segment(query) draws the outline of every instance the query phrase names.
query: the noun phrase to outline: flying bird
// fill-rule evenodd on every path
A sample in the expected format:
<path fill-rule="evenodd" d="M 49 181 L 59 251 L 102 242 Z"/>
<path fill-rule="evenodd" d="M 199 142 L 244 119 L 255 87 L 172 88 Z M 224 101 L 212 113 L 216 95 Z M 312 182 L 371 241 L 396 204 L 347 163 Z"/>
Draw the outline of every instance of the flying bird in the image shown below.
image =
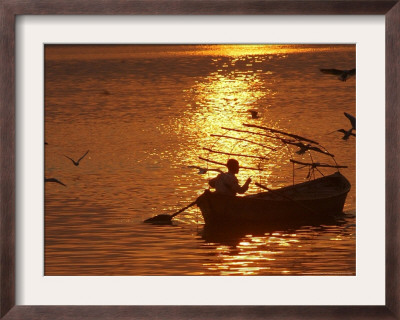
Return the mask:
<path fill-rule="evenodd" d="M 64 156 L 73 162 L 74 165 L 77 166 L 79 165 L 81 160 L 88 154 L 89 150 L 85 153 L 85 154 L 76 161 L 69 157 L 65 155 Z"/>
<path fill-rule="evenodd" d="M 258 111 L 254 110 L 255 109 L 251 109 L 246 111 L 250 112 L 252 119 L 256 119 L 260 118 L 258 115 Z"/>
<path fill-rule="evenodd" d="M 344 134 L 342 138 L 344 140 L 348 140 L 350 136 L 354 136 L 354 137 L 357 135 L 352 132 L 353 130 L 354 129 L 350 129 L 346 131 L 345 129 L 341 129 L 334 131 L 340 132 Z"/>
<path fill-rule="evenodd" d="M 354 76 L 356 73 L 356 68 L 349 70 L 330 69 L 320 69 L 321 72 L 327 74 L 337 75 L 340 81 L 346 81 L 350 76 Z"/>
<path fill-rule="evenodd" d="M 354 136 L 355 138 L 356 134 L 352 132 L 354 131 L 352 130 L 356 130 L 356 118 L 353 116 L 345 112 L 344 113 L 344 114 L 349 120 L 352 126 L 353 127 L 348 130 L 342 129 L 336 130 L 333 132 L 339 132 L 343 133 L 343 135 L 342 139 L 344 140 L 348 140 L 350 136 Z"/>
<path fill-rule="evenodd" d="M 208 172 L 209 171 L 222 172 L 220 169 L 210 169 L 197 166 L 188 166 L 188 168 L 191 168 L 198 169 L 198 174 L 204 174 Z"/>
<path fill-rule="evenodd" d="M 64 186 L 65 187 L 67 186 L 62 182 L 55 178 L 45 178 L 45 183 L 48 182 L 52 182 L 60 184 Z"/>
<path fill-rule="evenodd" d="M 300 148 L 297 152 L 296 150 L 296 154 L 302 155 L 303 154 L 307 151 L 308 151 L 311 146 L 312 145 L 308 144 L 306 145 L 300 142 L 298 143 L 293 143 L 293 145 L 295 145 Z"/>
<path fill-rule="evenodd" d="M 334 155 L 317 147 L 314 147 L 309 144 L 303 144 L 302 142 L 299 142 L 295 143 L 290 143 L 300 148 L 296 153 L 300 155 L 304 154 L 306 151 L 310 150 L 334 157 Z"/>
<path fill-rule="evenodd" d="M 353 116 L 345 112 L 344 111 L 344 115 L 348 118 L 351 123 L 353 131 L 354 130 L 356 130 L 356 118 Z"/>

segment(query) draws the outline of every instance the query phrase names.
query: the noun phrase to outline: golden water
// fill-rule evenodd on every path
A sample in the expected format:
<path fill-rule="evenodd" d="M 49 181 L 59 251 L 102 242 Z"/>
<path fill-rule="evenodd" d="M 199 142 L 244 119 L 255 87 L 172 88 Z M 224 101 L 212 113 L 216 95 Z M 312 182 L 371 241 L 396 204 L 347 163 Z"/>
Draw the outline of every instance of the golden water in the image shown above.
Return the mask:
<path fill-rule="evenodd" d="M 355 67 L 355 46 L 176 46 L 56 46 L 46 47 L 45 134 L 45 175 L 62 180 L 68 187 L 46 182 L 45 191 L 45 275 L 347 275 L 355 275 L 355 138 L 343 141 L 339 132 L 330 133 L 340 128 L 349 129 L 351 125 L 342 112 L 355 115 L 355 77 L 343 83 L 334 76 L 320 73 L 319 68 L 351 69 Z M 199 208 L 193 207 L 176 217 L 172 226 L 145 225 L 141 221 L 160 213 L 170 214 L 193 201 L 207 186 L 207 180 L 215 176 L 213 172 L 202 175 L 189 166 L 207 167 L 207 163 L 197 158 L 201 156 L 220 162 L 226 162 L 228 155 L 210 154 L 204 147 L 231 153 L 266 156 L 269 160 L 239 157 L 241 165 L 260 168 L 264 171 L 241 170 L 238 177 L 242 183 L 249 177 L 273 188 L 291 184 L 293 169 L 289 159 L 298 148 L 284 146 L 275 139 L 227 130 L 221 127 L 257 131 L 243 127 L 243 123 L 258 124 L 301 135 L 318 141 L 332 153 L 339 164 L 349 166 L 341 171 L 353 185 L 345 206 L 346 216 L 332 225 L 302 226 L 298 228 L 210 234 L 205 230 Z M 243 141 L 209 136 L 212 134 L 226 135 L 262 143 L 273 150 Z M 295 169 L 295 182 L 305 181 L 309 169 Z M 313 152 L 313 161 L 334 164 L 329 157 Z M 78 167 L 63 155 L 76 159 L 90 150 Z M 297 160 L 310 162 L 310 154 L 294 155 Z M 258 109 L 260 118 L 252 119 L 248 109 Z M 253 183 L 248 193 L 259 192 Z M 222 168 L 209 163 L 207 168 Z"/>

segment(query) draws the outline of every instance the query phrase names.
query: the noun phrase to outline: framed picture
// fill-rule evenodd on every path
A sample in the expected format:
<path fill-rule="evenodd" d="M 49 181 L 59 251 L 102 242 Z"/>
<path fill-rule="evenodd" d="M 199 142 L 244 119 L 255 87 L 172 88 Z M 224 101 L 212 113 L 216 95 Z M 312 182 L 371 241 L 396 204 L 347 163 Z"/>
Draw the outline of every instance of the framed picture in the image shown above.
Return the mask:
<path fill-rule="evenodd" d="M 399 318 L 397 184 L 398 40 L 400 8 L 396 1 L 334 2 L 206 2 L 175 1 L 82 3 L 5 1 L 2 7 L 2 124 L 1 317 L 8 319 L 92 319 L 158 318 L 171 319 L 240 318 Z M 283 21 L 300 19 L 294 15 L 343 15 L 341 23 L 327 27 L 325 17 L 315 41 L 303 36 L 316 25 L 298 27 L 303 21 L 279 28 L 279 33 L 263 41 L 255 29 L 265 20 Z M 223 200 L 220 173 L 226 170 L 240 179 L 236 192 L 252 194 L 228 206 L 237 222 L 226 227 L 215 208 Z M 259 220 L 257 200 L 261 196 L 278 206 L 286 221 L 299 222 L 289 226 Z M 367 133 L 367 122 L 383 123 L 383 115 L 370 110 L 359 112 L 362 103 L 380 105 L 386 92 L 386 128 Z M 303 221 L 333 207 L 347 215 L 331 221 Z M 133 44 L 100 14 L 125 15 L 116 22 L 135 35 Z M 376 166 L 355 166 L 355 117 L 363 140 L 357 140 L 357 157 L 367 158 Z M 317 195 L 323 191 L 342 195 L 325 210 Z M 300 198 L 293 190 L 312 188 L 313 200 Z M 250 28 L 233 19 L 242 14 L 253 16 Z M 364 233 L 366 220 L 385 235 Z M 365 81 L 370 60 L 374 59 L 374 79 Z M 67 24 L 64 15 L 92 14 Z M 358 22 L 365 35 L 358 40 L 351 31 Z M 386 141 L 386 149 L 376 144 L 372 153 L 368 140 Z M 321 34 L 335 34 L 335 27 L 343 30 L 341 36 L 321 38 Z M 293 40 L 290 35 L 294 26 L 304 40 Z M 197 22 L 197 15 L 211 15 L 206 24 Z M 156 15 L 178 15 L 162 17 L 164 23 L 157 25 Z M 383 83 L 383 59 L 386 63 L 386 87 Z M 384 197 L 384 165 L 386 169 L 386 209 Z M 357 186 L 357 211 L 364 214 L 356 221 L 356 178 Z M 98 33 L 83 37 L 94 25 Z M 372 55 L 363 54 L 375 46 L 378 50 Z M 40 180 L 44 190 L 33 193 Z M 245 206 L 248 216 L 241 216 L 240 206 Z M 363 22 L 364 15 L 380 16 Z M 40 105 L 45 115 L 34 115 Z M 22 200 L 21 194 L 30 194 L 30 201 Z M 270 289 L 261 296 L 259 286 Z M 65 37 L 64 28 L 75 30 Z M 198 191 L 216 188 L 216 193 Z M 381 213 L 379 221 L 371 212 Z M 385 54 L 381 36 L 386 39 Z M 193 34 L 203 34 L 195 41 Z M 370 204 L 365 198 L 375 198 Z"/>

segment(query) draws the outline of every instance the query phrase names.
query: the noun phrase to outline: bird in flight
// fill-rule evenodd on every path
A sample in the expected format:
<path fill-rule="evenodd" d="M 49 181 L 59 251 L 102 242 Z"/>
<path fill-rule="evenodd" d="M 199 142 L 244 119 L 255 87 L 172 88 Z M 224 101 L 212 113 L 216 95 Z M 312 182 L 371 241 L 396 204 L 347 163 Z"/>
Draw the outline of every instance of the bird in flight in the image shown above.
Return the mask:
<path fill-rule="evenodd" d="M 251 109 L 246 111 L 250 112 L 252 119 L 256 119 L 260 118 L 258 115 L 258 111 L 254 110 L 255 109 Z"/>
<path fill-rule="evenodd" d="M 88 154 L 89 150 L 87 150 L 85 154 L 76 161 L 69 157 L 65 155 L 64 156 L 70 160 L 72 161 L 75 166 L 79 166 L 81 160 Z"/>
<path fill-rule="evenodd" d="M 352 129 L 355 130 L 356 130 L 356 118 L 353 116 L 345 112 L 344 113 L 344 114 L 349 120 L 352 126 Z"/>
<path fill-rule="evenodd" d="M 300 148 L 296 153 L 300 155 L 304 154 L 306 151 L 310 150 L 334 157 L 334 155 L 317 147 L 314 147 L 309 144 L 304 144 L 301 142 L 297 142 L 293 143 L 289 143 L 296 146 Z"/>
<path fill-rule="evenodd" d="M 209 171 L 213 171 L 221 173 L 223 172 L 219 169 L 213 169 L 205 168 L 197 166 L 188 166 L 188 168 L 192 168 L 200 170 L 198 172 L 198 174 L 204 174 L 208 172 Z"/>
<path fill-rule="evenodd" d="M 344 134 L 342 138 L 344 140 L 348 140 L 350 136 L 354 136 L 354 137 L 357 135 L 352 132 L 353 129 L 347 130 L 347 131 L 344 129 L 340 129 L 335 131 L 340 132 Z"/>
<path fill-rule="evenodd" d="M 356 68 L 349 70 L 330 69 L 320 69 L 321 72 L 327 74 L 337 75 L 340 81 L 346 81 L 350 76 L 354 76 L 356 73 Z"/>
<path fill-rule="evenodd" d="M 60 184 L 64 186 L 65 187 L 67 186 L 62 182 L 55 178 L 45 178 L 45 182 L 52 182 Z"/>
<path fill-rule="evenodd" d="M 356 130 L 356 118 L 353 116 L 345 112 L 344 113 L 344 114 L 349 120 L 352 126 L 349 130 L 341 129 L 333 131 L 335 132 L 339 132 L 343 133 L 343 135 L 342 139 L 344 140 L 348 140 L 350 136 L 354 136 L 355 138 L 356 134 L 352 132 L 354 131 L 352 130 Z"/>

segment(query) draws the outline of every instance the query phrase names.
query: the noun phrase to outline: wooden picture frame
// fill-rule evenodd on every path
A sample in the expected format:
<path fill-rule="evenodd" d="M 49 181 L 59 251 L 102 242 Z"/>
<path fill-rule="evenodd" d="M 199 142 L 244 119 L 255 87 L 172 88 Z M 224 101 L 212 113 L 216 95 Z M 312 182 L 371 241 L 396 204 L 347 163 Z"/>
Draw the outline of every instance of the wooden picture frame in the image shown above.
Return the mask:
<path fill-rule="evenodd" d="M 400 183 L 399 157 L 400 153 L 400 3 L 396 0 L 307 0 L 303 1 L 281 0 L 79 0 L 2 0 L 0 4 L 0 35 L 1 39 L 0 64 L 1 73 L 0 88 L 0 126 L 1 134 L 0 147 L 1 165 L 0 218 L 0 318 L 9 320 L 14 319 L 190 319 L 400 319 L 400 238 L 399 217 L 400 201 L 399 197 Z M 15 170 L 15 24 L 17 15 L 50 15 L 154 15 L 158 14 L 177 15 L 235 15 L 239 14 L 254 15 L 318 15 L 385 15 L 386 21 L 386 212 L 386 304 L 381 306 L 25 306 L 15 306 L 15 191 L 16 185 Z"/>

